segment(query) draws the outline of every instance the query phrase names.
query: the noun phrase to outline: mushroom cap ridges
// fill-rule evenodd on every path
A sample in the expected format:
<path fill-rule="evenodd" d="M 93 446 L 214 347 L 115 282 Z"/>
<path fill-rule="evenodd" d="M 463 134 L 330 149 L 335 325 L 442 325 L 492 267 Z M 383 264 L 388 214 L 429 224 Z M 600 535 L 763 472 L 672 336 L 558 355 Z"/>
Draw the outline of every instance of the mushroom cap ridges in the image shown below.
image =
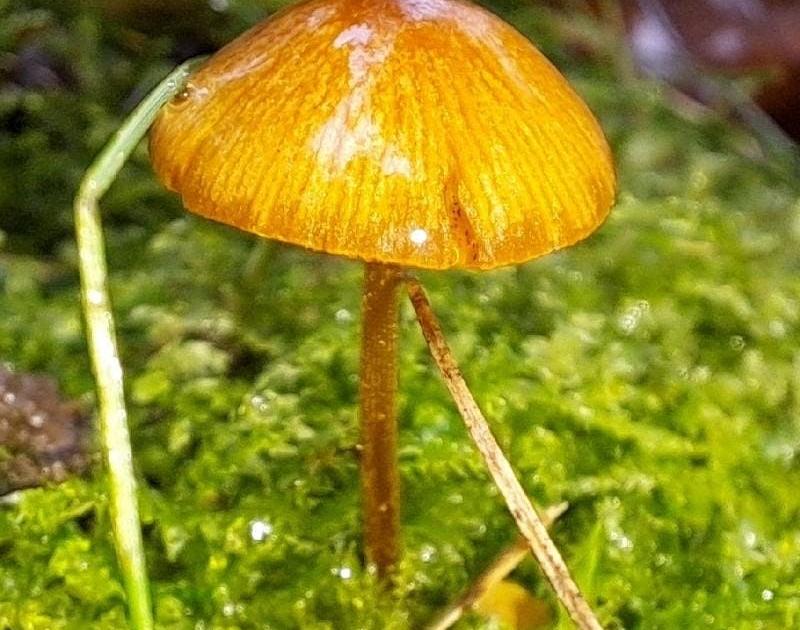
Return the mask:
<path fill-rule="evenodd" d="M 595 230 L 607 215 L 615 196 L 615 176 L 609 148 L 595 118 L 557 70 L 516 30 L 481 7 L 459 0 L 313 0 L 291 7 L 261 23 L 215 54 L 193 77 L 186 90 L 163 110 L 152 130 L 150 146 L 154 168 L 167 187 L 179 193 L 190 211 L 262 236 L 353 258 L 427 268 L 489 268 L 525 261 L 579 241 Z"/>

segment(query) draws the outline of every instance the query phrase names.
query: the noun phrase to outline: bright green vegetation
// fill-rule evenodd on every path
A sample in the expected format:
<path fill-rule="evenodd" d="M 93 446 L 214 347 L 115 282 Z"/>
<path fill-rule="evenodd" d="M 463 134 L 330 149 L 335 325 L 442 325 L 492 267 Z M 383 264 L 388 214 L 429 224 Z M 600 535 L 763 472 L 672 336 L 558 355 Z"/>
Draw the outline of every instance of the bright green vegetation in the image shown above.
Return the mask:
<path fill-rule="evenodd" d="M 779 163 L 770 169 L 751 159 L 753 140 L 707 112 L 678 112 L 666 91 L 626 77 L 613 49 L 577 62 L 563 50 L 565 33 L 552 15 L 531 10 L 506 14 L 532 36 L 570 76 L 601 118 L 615 147 L 622 182 L 619 206 L 599 233 L 578 247 L 520 267 L 488 273 L 422 274 L 465 373 L 528 492 L 542 505 L 567 500 L 572 506 L 553 529 L 557 542 L 609 628 L 787 628 L 800 626 L 800 207 L 800 188 Z M 143 147 L 106 201 L 112 290 L 127 378 L 148 556 L 159 628 L 417 628 L 456 595 L 514 535 L 514 529 L 432 366 L 409 308 L 404 308 L 400 419 L 406 553 L 395 593 L 382 594 L 360 566 L 355 411 L 361 265 L 257 240 L 183 214 L 150 175 Z M 124 114 L 120 105 L 136 86 L 168 68 L 172 34 L 139 36 L 148 46 L 129 48 L 137 33 L 65 3 L 0 2 L 0 46 L 14 51 L 28 23 L 38 23 L 38 41 L 71 75 L 61 89 L 0 89 L 0 216 L 9 233 L 0 261 L 0 359 L 17 369 L 51 373 L 67 393 L 92 405 L 93 391 L 79 313 L 75 251 L 69 234 L 70 198 L 82 170 Z M 124 628 L 124 606 L 110 538 L 102 468 L 91 477 L 18 494 L 18 503 L 0 507 L 0 629 Z M 231 18 L 208 26 L 210 42 L 229 36 L 259 14 L 252 4 L 234 3 Z M 514 577 L 545 598 L 552 599 L 533 563 L 526 560 Z M 487 627 L 471 617 L 460 628 Z"/>

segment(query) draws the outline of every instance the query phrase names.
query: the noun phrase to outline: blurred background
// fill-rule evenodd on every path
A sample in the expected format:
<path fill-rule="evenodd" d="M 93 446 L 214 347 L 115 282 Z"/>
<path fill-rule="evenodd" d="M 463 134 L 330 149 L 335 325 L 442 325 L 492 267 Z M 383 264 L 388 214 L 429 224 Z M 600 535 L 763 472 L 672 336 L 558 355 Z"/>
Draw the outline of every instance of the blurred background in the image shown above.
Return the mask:
<path fill-rule="evenodd" d="M 488 0 L 484 4 L 520 29 L 562 70 L 599 118 L 613 148 L 620 180 L 619 203 L 602 229 L 583 244 L 522 266 L 483 273 L 422 274 L 465 372 L 527 491 L 541 505 L 570 502 L 553 533 L 607 628 L 800 628 L 800 167 L 800 4 L 795 0 Z M 496 496 L 434 371 L 409 311 L 404 311 L 401 422 L 405 557 L 391 598 L 362 569 L 359 538 L 355 405 L 361 271 L 357 264 L 268 243 L 191 216 L 155 181 L 143 142 L 102 202 L 114 305 L 126 374 L 147 551 L 159 629 L 184 630 L 227 628 L 421 628 L 515 539 L 514 527 Z M 0 629 L 126 628 L 124 601 L 109 536 L 105 483 L 91 428 L 95 402 L 80 313 L 71 202 L 85 169 L 132 108 L 179 61 L 213 51 L 285 3 L 271 0 L 0 0 Z M 512 628 L 569 627 L 531 560 L 512 574 L 529 615 L 506 623 Z M 467 616 L 458 628 L 495 628 L 482 616 Z"/>
<path fill-rule="evenodd" d="M 16 249 L 51 252 L 70 231 L 67 207 L 83 169 L 121 119 L 170 67 L 187 58 L 214 50 L 283 3 L 269 0 L 1 0 L 0 12 L 0 173 L 15 173 L 0 180 L 0 226 Z M 494 1 L 486 5 L 505 14 L 529 10 L 555 17 L 556 33 L 531 23 L 530 29 L 542 31 L 539 44 L 558 64 L 594 67 L 621 78 L 631 73 L 663 80 L 675 89 L 669 98 L 689 115 L 700 108 L 712 108 L 722 117 L 749 128 L 757 147 L 749 148 L 754 157 L 790 150 L 800 134 L 800 5 L 792 0 L 546 0 L 531 2 Z M 114 220 L 126 218 L 148 227 L 165 218 L 157 214 L 129 216 L 136 204 L 161 193 L 152 181 L 129 176 L 136 186 L 120 186 L 109 203 Z"/>

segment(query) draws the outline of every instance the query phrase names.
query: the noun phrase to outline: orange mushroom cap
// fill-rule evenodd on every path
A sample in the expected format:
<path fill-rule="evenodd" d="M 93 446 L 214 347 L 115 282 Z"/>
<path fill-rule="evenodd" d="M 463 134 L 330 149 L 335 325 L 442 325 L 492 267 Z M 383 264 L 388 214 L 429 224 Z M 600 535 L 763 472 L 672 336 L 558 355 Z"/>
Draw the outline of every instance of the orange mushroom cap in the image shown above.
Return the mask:
<path fill-rule="evenodd" d="M 219 51 L 195 74 L 186 90 L 162 111 L 152 130 L 150 149 L 155 170 L 167 187 L 180 193 L 188 210 L 259 235 L 351 258 L 427 268 L 488 268 L 522 262 L 577 242 L 595 230 L 609 212 L 616 190 L 611 153 L 598 123 L 564 78 L 525 37 L 493 14 L 464 0 L 310 0 L 276 14 Z"/>

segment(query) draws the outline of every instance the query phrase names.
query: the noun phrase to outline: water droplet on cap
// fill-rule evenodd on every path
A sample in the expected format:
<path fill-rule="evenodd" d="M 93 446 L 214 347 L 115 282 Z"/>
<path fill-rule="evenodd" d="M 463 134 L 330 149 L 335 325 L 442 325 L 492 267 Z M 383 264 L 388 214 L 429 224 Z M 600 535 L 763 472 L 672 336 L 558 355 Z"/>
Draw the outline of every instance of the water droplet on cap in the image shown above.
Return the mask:
<path fill-rule="evenodd" d="M 409 233 L 409 238 L 414 245 L 420 246 L 424 244 L 429 240 L 429 236 L 426 230 L 419 228 L 415 228 Z"/>

